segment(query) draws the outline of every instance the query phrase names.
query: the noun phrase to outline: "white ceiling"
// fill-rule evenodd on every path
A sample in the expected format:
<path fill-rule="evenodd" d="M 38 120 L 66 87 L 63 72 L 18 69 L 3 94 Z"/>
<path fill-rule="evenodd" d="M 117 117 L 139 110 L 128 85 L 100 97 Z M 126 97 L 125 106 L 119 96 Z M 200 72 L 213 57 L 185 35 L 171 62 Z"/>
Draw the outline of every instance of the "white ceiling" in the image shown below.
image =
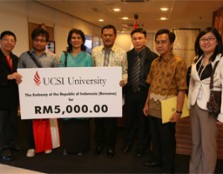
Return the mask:
<path fill-rule="evenodd" d="M 177 29 L 182 28 L 200 28 L 202 29 L 212 25 L 212 20 L 213 12 L 223 7 L 223 0 L 156 0 L 137 0 L 142 2 L 124 2 L 127 1 L 138 1 L 136 0 L 48 0 L 35 0 L 40 3 L 48 6 L 88 22 L 101 28 L 103 25 L 112 24 L 116 27 L 118 31 L 125 31 L 129 32 L 133 29 L 134 15 L 137 14 L 138 16 L 138 24 L 149 32 L 155 32 L 161 28 Z M 160 7 L 168 7 L 170 11 L 164 12 L 160 11 Z M 121 9 L 121 11 L 117 13 L 113 12 L 113 8 L 117 8 L 117 7 Z M 169 19 L 165 21 L 160 21 L 160 17 L 166 17 Z M 129 17 L 129 20 L 124 21 L 121 18 L 125 16 Z M 98 19 L 104 18 L 104 22 L 99 22 Z"/>

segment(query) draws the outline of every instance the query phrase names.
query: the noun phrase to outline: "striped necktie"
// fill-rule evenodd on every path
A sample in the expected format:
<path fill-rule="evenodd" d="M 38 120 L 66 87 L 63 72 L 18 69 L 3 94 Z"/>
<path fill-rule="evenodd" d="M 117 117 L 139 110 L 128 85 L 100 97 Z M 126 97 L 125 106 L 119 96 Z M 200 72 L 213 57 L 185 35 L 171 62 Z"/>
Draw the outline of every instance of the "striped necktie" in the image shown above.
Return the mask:
<path fill-rule="evenodd" d="M 140 59 L 139 54 L 137 54 L 135 63 L 132 70 L 132 89 L 134 93 L 138 92 L 139 90 L 140 74 Z"/>
<path fill-rule="evenodd" d="M 108 66 L 109 64 L 109 59 L 110 49 L 106 49 L 108 50 L 105 50 L 105 57 L 104 62 L 104 66 Z"/>

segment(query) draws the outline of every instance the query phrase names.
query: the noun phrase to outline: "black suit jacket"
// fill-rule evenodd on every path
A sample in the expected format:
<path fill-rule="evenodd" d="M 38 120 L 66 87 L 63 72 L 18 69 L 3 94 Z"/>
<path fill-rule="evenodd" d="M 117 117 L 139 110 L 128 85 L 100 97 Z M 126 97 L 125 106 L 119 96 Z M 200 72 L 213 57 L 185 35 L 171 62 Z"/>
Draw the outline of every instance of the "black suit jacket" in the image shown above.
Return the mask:
<path fill-rule="evenodd" d="M 0 48 L 0 110 L 12 109 L 16 109 L 18 106 L 18 86 L 15 81 L 16 80 L 8 80 L 7 77 L 10 73 L 11 74 L 17 70 L 18 57 L 15 55 L 11 53 L 10 58 L 11 56 L 12 60 L 13 70 L 11 70 L 6 60 L 6 58 Z"/>
<path fill-rule="evenodd" d="M 142 76 L 144 81 L 146 81 L 147 76 L 150 70 L 150 66 L 153 60 L 159 56 L 154 52 L 152 51 L 147 47 L 145 48 L 146 50 L 145 61 L 143 65 L 143 74 Z M 133 49 L 127 52 L 128 69 L 128 84 L 127 82 L 126 88 L 130 88 L 130 83 L 132 78 L 131 76 L 131 72 L 134 65 L 134 61 L 132 60 L 134 60 L 135 52 L 134 47 Z M 146 90 L 148 90 L 148 85 L 146 85 Z"/>

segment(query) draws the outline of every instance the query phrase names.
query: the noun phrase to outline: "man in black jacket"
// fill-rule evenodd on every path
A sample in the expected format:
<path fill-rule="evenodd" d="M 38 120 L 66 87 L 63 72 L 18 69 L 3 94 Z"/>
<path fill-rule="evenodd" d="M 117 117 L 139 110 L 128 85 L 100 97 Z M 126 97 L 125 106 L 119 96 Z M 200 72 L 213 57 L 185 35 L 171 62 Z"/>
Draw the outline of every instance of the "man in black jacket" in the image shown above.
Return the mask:
<path fill-rule="evenodd" d="M 136 132 L 138 132 L 138 141 L 137 156 L 139 157 L 143 156 L 146 150 L 150 140 L 149 119 L 145 117 L 143 113 L 143 109 L 147 96 L 149 86 L 145 82 L 145 81 L 150 69 L 150 66 L 153 60 L 159 56 L 150 50 L 146 45 L 146 31 L 141 28 L 135 28 L 131 33 L 132 43 L 134 47 L 133 49 L 127 52 L 128 68 L 128 83 L 124 89 L 125 99 L 125 123 L 124 146 L 121 153 L 126 154 L 130 151 L 132 146 Z"/>
<path fill-rule="evenodd" d="M 19 100 L 18 93 L 18 85 L 21 81 L 21 75 L 17 71 L 17 67 L 18 57 L 12 53 L 12 51 L 16 44 L 16 37 L 14 33 L 10 31 L 3 31 L 0 36 L 0 43 L 1 47 L 0 52 L 0 158 L 5 161 L 10 161 L 14 159 L 13 154 L 12 156 L 11 150 L 14 150 L 16 147 L 17 124 L 18 104 Z"/>

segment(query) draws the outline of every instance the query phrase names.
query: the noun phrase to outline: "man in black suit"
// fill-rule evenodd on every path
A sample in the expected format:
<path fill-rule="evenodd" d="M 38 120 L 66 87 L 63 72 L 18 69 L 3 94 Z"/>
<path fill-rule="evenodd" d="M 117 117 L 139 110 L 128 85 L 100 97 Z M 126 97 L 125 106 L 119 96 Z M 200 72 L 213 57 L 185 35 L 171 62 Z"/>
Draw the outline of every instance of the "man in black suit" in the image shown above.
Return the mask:
<path fill-rule="evenodd" d="M 16 44 L 16 37 L 14 33 L 10 31 L 3 31 L 0 36 L 0 43 L 1 47 L 0 52 L 0 156 L 2 160 L 6 161 L 10 161 L 14 159 L 13 154 L 12 156 L 11 150 L 14 150 L 16 147 L 17 121 L 18 105 L 19 98 L 18 100 L 18 85 L 21 81 L 21 75 L 15 71 L 17 71 L 17 67 L 18 57 L 12 53 L 12 51 Z"/>
<path fill-rule="evenodd" d="M 146 31 L 142 28 L 135 28 L 131 33 L 132 43 L 134 47 L 133 49 L 127 52 L 128 68 L 128 83 L 124 89 L 125 99 L 125 123 L 124 146 L 121 153 L 126 154 L 130 151 L 132 146 L 136 132 L 138 131 L 138 141 L 137 156 L 139 157 L 143 156 L 148 146 L 150 139 L 149 123 L 149 119 L 145 117 L 143 113 L 143 109 L 147 96 L 149 86 L 145 82 L 147 76 L 150 70 L 150 66 L 152 62 L 158 55 L 150 50 L 146 45 Z"/>

